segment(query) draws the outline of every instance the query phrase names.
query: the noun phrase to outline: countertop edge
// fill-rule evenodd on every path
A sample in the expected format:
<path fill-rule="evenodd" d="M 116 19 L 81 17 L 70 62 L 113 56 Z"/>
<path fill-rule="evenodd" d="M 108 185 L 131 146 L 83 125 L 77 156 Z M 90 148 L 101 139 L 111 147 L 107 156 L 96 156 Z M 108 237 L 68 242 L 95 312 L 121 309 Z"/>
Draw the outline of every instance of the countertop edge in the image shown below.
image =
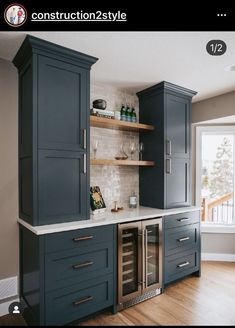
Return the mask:
<path fill-rule="evenodd" d="M 120 214 L 111 214 L 110 217 L 105 213 L 106 218 L 101 216 L 94 219 L 85 220 L 81 221 L 76 221 L 54 224 L 39 226 L 33 226 L 18 217 L 17 222 L 32 232 L 37 235 L 42 235 L 60 232 L 70 231 L 74 230 L 94 227 L 127 222 L 147 219 L 151 219 L 156 217 L 160 217 L 182 213 L 195 211 L 200 210 L 200 207 L 194 206 L 190 207 L 169 209 L 158 209 L 146 207 L 140 207 L 137 209 L 138 211 L 135 216 L 135 210 L 129 210 L 124 212 Z"/>

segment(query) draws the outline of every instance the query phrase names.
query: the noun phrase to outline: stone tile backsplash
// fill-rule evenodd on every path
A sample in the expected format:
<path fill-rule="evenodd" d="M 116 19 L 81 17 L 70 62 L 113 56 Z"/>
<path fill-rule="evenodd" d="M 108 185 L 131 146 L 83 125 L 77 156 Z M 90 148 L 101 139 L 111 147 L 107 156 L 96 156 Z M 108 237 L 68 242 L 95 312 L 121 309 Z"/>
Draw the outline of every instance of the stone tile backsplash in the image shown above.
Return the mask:
<path fill-rule="evenodd" d="M 134 190 L 137 196 L 137 201 L 139 201 L 139 170 L 138 166 L 122 166 L 100 165 L 91 165 L 90 174 L 90 182 L 91 186 L 99 186 L 103 195 L 107 209 L 110 210 L 114 205 L 114 201 L 118 201 L 118 206 L 128 207 L 129 201 L 129 197 Z M 119 152 L 120 147 L 123 142 L 125 152 L 130 160 L 131 153 L 130 155 L 129 145 L 131 141 L 135 142 L 137 149 L 132 158 L 138 160 L 139 156 L 138 150 L 139 138 L 139 133 L 111 129 L 91 127 L 91 143 L 90 152 L 91 158 L 94 158 L 94 153 L 92 145 L 94 140 L 98 140 L 98 149 L 96 155 L 96 159 L 113 159 Z M 92 84 L 91 87 L 91 108 L 93 100 L 98 99 L 105 99 L 107 102 L 107 109 L 114 110 L 120 110 L 122 103 L 127 103 L 135 107 L 138 119 L 139 106 L 138 103 L 138 97 L 134 94 L 130 94 L 108 86 Z"/>

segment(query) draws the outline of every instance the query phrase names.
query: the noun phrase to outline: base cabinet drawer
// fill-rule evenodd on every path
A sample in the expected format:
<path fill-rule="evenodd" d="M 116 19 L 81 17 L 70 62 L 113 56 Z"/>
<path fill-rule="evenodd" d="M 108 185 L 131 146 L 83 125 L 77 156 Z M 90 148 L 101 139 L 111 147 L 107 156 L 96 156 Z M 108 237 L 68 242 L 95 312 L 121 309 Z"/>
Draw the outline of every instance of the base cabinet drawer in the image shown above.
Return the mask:
<path fill-rule="evenodd" d="M 164 276 L 165 278 L 163 282 L 168 283 L 183 277 L 200 269 L 199 268 L 200 255 L 198 251 L 194 249 L 186 252 L 183 252 L 177 255 L 173 255 L 165 257 L 165 272 Z"/>
<path fill-rule="evenodd" d="M 99 276 L 106 275 L 113 272 L 113 242 L 101 243 L 88 247 L 57 252 L 46 254 L 45 259 L 45 287 L 47 291 L 68 286 L 75 283 L 79 283 L 86 280 L 95 278 Z"/>
<path fill-rule="evenodd" d="M 200 211 L 191 211 L 193 212 L 188 212 L 171 215 L 165 217 L 164 219 L 164 223 L 165 229 L 176 227 L 180 227 L 186 225 L 200 222 Z"/>
<path fill-rule="evenodd" d="M 45 253 L 55 252 L 61 250 L 91 246 L 98 243 L 104 242 L 113 241 L 113 225 L 106 225 L 108 226 L 95 227 L 70 231 L 66 232 L 62 232 L 51 234 L 45 236 Z"/>
<path fill-rule="evenodd" d="M 46 325 L 63 325 L 86 316 L 109 306 L 113 305 L 113 279 L 112 275 L 107 275 L 106 277 L 102 277 L 92 280 L 87 281 L 83 283 L 66 288 L 60 289 L 46 294 L 45 302 L 46 320 Z"/>
<path fill-rule="evenodd" d="M 200 238 L 200 225 L 198 224 L 191 224 L 189 225 L 177 228 L 167 229 L 165 231 L 165 256 L 166 256 L 178 253 L 190 249 L 197 248 L 199 244 Z"/>

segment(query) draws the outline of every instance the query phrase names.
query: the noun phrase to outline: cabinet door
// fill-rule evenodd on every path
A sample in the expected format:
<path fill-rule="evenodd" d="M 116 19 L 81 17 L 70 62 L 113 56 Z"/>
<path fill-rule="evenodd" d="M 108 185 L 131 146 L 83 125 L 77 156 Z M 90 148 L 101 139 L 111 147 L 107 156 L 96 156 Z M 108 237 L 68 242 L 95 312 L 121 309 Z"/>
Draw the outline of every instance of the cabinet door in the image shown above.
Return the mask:
<path fill-rule="evenodd" d="M 143 249 L 143 263 L 144 291 L 145 292 L 152 289 L 160 288 L 162 284 L 162 219 L 161 218 L 157 219 L 144 221 L 142 223 L 143 238 L 144 242 Z"/>
<path fill-rule="evenodd" d="M 87 195 L 88 191 L 88 187 L 86 169 L 86 154 L 79 152 L 53 151 L 39 151 L 38 168 L 38 205 L 39 225 L 53 223 L 87 219 L 86 215 L 87 213 L 88 199 Z"/>
<path fill-rule="evenodd" d="M 87 74 L 86 70 L 65 62 L 47 57 L 39 56 L 38 61 L 38 148 L 45 149 L 72 150 L 79 151 L 86 147 L 86 139 L 88 120 L 88 107 L 87 101 L 89 93 L 87 79 Z"/>
<path fill-rule="evenodd" d="M 118 229 L 118 268 L 119 272 L 118 274 L 119 278 L 118 285 L 118 301 L 119 305 L 137 296 L 141 296 L 141 245 L 140 232 L 141 222 L 134 223 L 120 224 Z"/>
<path fill-rule="evenodd" d="M 167 158 L 165 161 L 165 168 L 166 176 L 165 174 L 166 184 L 165 196 L 166 200 L 166 208 L 180 207 L 185 206 L 190 206 L 191 201 L 191 197 L 190 193 L 191 189 L 190 182 L 190 161 L 186 159 L 180 158 Z"/>
<path fill-rule="evenodd" d="M 175 96 L 167 93 L 166 98 L 166 155 L 177 157 L 189 157 L 190 151 L 190 101 L 186 98 Z"/>

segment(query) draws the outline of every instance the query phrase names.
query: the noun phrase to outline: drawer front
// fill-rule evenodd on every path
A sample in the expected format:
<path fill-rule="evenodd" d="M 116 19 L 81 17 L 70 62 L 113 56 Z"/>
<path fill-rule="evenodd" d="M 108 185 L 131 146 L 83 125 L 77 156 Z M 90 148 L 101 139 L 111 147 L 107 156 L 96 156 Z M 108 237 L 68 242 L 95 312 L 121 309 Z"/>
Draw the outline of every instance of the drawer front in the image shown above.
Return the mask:
<path fill-rule="evenodd" d="M 175 255 L 165 257 L 165 272 L 164 277 L 165 275 L 164 283 L 168 283 L 183 277 L 198 270 L 199 270 L 199 252 L 195 250 L 185 252 L 181 253 L 176 257 Z"/>
<path fill-rule="evenodd" d="M 91 228 L 89 228 L 76 230 L 51 234 L 45 236 L 45 249 L 46 253 L 60 251 L 58 250 L 63 250 L 82 247 L 91 246 L 97 243 L 112 241 L 114 237 L 113 234 L 113 225 L 104 226 Z"/>
<path fill-rule="evenodd" d="M 108 274 L 113 272 L 113 243 L 102 243 L 89 247 L 64 251 L 57 252 L 48 254 L 45 257 L 45 286 L 47 291 L 52 290 L 63 287 L 97 277 Z"/>
<path fill-rule="evenodd" d="M 169 229 L 165 230 L 165 256 L 171 255 L 177 253 L 190 249 L 199 247 L 200 235 L 200 225 L 198 224 L 190 224 L 192 225 L 187 225 L 182 227 Z"/>
<path fill-rule="evenodd" d="M 165 229 L 176 227 L 178 227 L 186 225 L 200 222 L 200 211 L 195 211 L 191 212 L 187 212 L 173 215 L 167 216 L 165 216 L 164 221 Z"/>
<path fill-rule="evenodd" d="M 81 284 L 74 285 L 70 287 L 57 290 L 46 294 L 45 307 L 46 325 L 63 325 L 83 317 L 110 306 L 113 305 L 113 280 L 112 275 L 107 275 L 106 277 L 102 277 L 91 280 Z"/>

